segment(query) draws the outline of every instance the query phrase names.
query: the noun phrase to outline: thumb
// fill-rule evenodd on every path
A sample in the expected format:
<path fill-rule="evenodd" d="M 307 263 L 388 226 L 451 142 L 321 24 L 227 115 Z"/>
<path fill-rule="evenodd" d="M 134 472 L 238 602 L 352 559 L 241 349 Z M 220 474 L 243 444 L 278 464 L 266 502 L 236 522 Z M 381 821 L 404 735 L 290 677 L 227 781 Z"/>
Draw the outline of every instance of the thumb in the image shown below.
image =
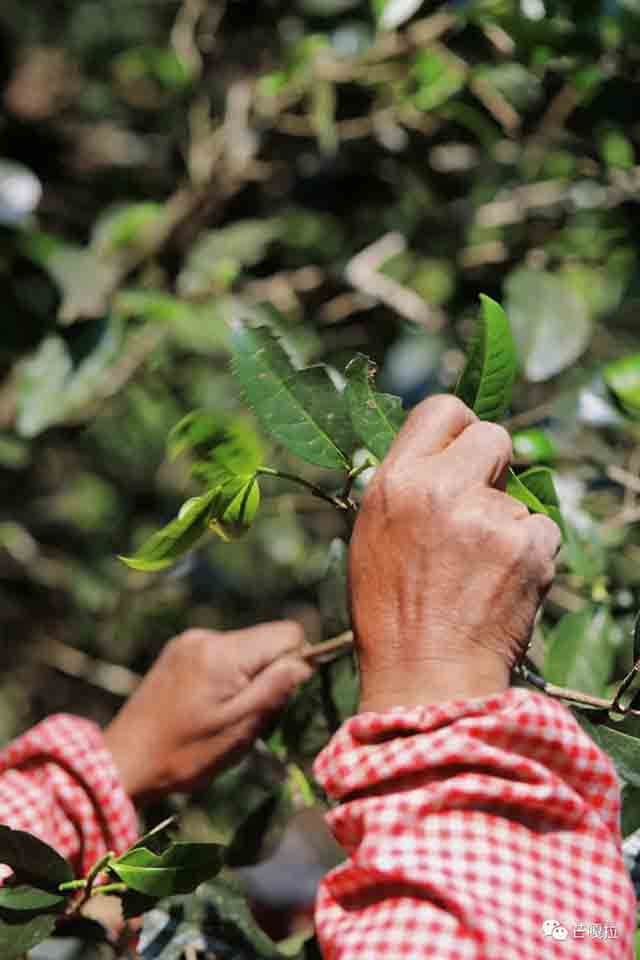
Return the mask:
<path fill-rule="evenodd" d="M 225 704 L 225 723 L 235 723 L 250 715 L 255 715 L 257 725 L 262 723 L 265 716 L 280 709 L 297 686 L 309 679 L 313 672 L 309 664 L 299 657 L 289 655 L 280 658 L 258 673 L 244 690 Z"/>

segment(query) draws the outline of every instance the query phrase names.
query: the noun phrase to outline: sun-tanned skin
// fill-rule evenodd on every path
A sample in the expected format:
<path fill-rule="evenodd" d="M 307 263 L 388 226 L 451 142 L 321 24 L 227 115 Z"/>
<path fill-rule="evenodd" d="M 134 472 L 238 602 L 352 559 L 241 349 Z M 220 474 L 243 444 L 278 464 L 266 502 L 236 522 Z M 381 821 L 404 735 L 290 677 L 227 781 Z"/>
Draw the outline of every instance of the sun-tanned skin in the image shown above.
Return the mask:
<path fill-rule="evenodd" d="M 389 454 L 369 486 L 355 526 L 350 552 L 351 604 L 362 678 L 361 711 L 380 711 L 395 706 L 425 705 L 431 702 L 498 692 L 508 688 L 510 670 L 527 646 L 539 605 L 553 580 L 560 535 L 557 525 L 544 516 L 530 516 L 526 508 L 504 492 L 506 471 L 512 456 L 511 438 L 504 428 L 479 421 L 469 408 L 452 396 L 437 396 L 426 401 L 413 410 Z"/>

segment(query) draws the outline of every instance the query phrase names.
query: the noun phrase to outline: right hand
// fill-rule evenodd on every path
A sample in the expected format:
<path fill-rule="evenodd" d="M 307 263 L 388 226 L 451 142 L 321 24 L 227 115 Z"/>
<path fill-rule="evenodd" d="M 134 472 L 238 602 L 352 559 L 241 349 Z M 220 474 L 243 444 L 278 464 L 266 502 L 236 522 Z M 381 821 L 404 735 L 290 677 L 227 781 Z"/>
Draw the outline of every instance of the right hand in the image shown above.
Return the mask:
<path fill-rule="evenodd" d="M 508 688 L 511 669 L 527 648 L 537 611 L 555 576 L 555 559 L 561 540 L 559 529 L 548 517 L 536 515 L 504 492 L 506 472 L 512 456 L 512 442 L 506 430 L 494 424 L 480 422 L 473 412 L 455 397 L 441 396 L 428 399 L 414 409 L 369 486 L 355 525 L 350 551 L 350 578 L 352 615 L 361 671 L 361 710 L 380 710 L 500 692 Z"/>
<path fill-rule="evenodd" d="M 191 629 L 170 641 L 138 689 L 106 729 L 105 737 L 125 789 L 135 801 L 142 802 L 170 792 L 191 790 L 225 767 L 237 761 L 297 686 L 310 677 L 312 670 L 300 655 L 304 644 L 303 629 L 295 622 L 281 621 L 225 633 L 201 629 Z"/>

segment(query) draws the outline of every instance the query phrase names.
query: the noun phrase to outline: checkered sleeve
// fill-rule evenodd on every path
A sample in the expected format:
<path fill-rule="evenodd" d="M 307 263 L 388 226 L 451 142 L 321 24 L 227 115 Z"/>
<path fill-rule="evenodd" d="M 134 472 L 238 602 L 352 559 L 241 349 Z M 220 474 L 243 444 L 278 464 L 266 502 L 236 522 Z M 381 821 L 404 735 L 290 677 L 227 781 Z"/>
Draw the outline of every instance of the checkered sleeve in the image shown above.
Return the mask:
<path fill-rule="evenodd" d="M 611 762 L 584 733 L 564 706 L 541 694 L 513 688 L 501 695 L 378 714 L 360 714 L 346 722 L 316 761 L 315 775 L 328 794 L 340 803 L 329 815 L 330 826 L 348 859 L 324 879 L 317 902 L 316 923 L 324 960 L 545 960 L 552 957 L 567 960 L 630 960 L 637 905 L 621 854 L 619 785 Z"/>
<path fill-rule="evenodd" d="M 0 754 L 0 823 L 34 834 L 52 846 L 72 862 L 77 872 L 84 874 L 106 851 L 123 852 L 137 839 L 137 820 L 134 808 L 123 787 L 99 727 L 89 721 L 69 715 L 55 715 L 45 720 L 8 745 Z"/>

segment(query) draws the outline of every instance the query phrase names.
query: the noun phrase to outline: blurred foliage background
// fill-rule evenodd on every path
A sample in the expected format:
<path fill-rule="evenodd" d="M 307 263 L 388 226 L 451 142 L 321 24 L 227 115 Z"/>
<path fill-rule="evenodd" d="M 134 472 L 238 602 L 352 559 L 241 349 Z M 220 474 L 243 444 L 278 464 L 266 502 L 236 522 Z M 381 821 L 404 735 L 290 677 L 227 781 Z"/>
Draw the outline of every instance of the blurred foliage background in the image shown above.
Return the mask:
<path fill-rule="evenodd" d="M 167 431 L 195 406 L 232 414 L 243 403 L 228 369 L 227 330 L 239 308 L 261 314 L 305 361 L 323 360 L 340 369 L 360 349 L 381 364 L 380 384 L 410 405 L 455 383 L 480 291 L 504 301 L 520 346 L 521 373 L 511 417 L 519 463 L 552 462 L 571 537 L 531 655 L 550 680 L 603 697 L 633 663 L 630 631 L 640 598 L 640 495 L 639 363 L 631 359 L 615 403 L 602 374 L 605 365 L 640 351 L 639 191 L 640 3 L 636 0 L 474 0 L 445 3 L 385 0 L 218 0 L 3 0 L 0 12 L 0 324 L 0 741 L 55 710 L 79 711 L 104 723 L 171 635 L 192 625 L 226 629 L 286 615 L 301 619 L 313 641 L 345 628 L 343 523 L 327 504 L 275 483 L 250 536 L 232 546 L 213 540 L 168 575 L 148 576 L 128 571 L 117 559 L 172 517 L 190 491 L 187 472 L 164 457 Z M 346 663 L 321 671 L 285 721 L 284 738 L 303 768 L 354 700 L 354 670 Z M 222 786 L 191 804 L 192 824 L 218 823 L 225 807 Z M 628 776 L 629 826 L 636 825 L 632 802 L 640 774 Z M 286 469 L 287 455 L 274 449 L 272 463 Z"/>

